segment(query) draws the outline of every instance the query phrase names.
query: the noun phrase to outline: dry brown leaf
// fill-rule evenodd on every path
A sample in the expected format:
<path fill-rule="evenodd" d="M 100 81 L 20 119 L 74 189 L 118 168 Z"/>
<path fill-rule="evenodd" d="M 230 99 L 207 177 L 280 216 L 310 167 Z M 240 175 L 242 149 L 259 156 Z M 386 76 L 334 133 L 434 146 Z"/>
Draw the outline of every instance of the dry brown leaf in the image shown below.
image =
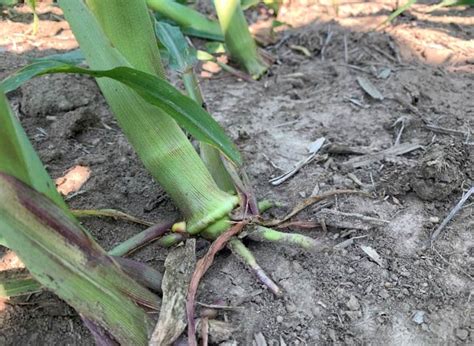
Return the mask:
<path fill-rule="evenodd" d="M 91 174 L 90 168 L 85 166 L 77 165 L 72 168 L 66 172 L 64 176 L 56 179 L 55 182 L 58 192 L 65 196 L 71 193 L 76 192 L 80 189 L 89 178 Z"/>
<path fill-rule="evenodd" d="M 165 262 L 165 266 L 166 270 L 164 275 L 162 284 L 163 296 L 162 304 L 159 318 L 149 343 L 150 346 L 161 345 L 170 345 L 182 334 L 186 327 L 187 318 L 186 317 L 186 299 L 189 282 L 194 271 L 196 261 L 195 252 L 195 240 L 191 239 L 187 241 L 185 246 L 172 249 L 169 254 Z"/>
<path fill-rule="evenodd" d="M 0 258 L 0 271 L 4 271 L 12 269 L 16 269 L 25 268 L 24 264 L 23 263 L 19 257 L 12 251 L 11 250 L 7 250 L 5 254 Z"/>

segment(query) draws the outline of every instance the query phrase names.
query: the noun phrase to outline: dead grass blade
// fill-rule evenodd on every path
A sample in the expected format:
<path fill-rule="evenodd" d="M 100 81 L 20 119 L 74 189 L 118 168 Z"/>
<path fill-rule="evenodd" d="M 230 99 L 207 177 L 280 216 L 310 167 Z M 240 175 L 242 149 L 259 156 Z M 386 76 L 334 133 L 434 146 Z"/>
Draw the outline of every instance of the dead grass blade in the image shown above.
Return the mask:
<path fill-rule="evenodd" d="M 300 203 L 287 215 L 283 219 L 279 220 L 277 219 L 262 223 L 265 226 L 276 226 L 281 224 L 287 221 L 291 218 L 299 213 L 303 210 L 312 205 L 325 199 L 339 195 L 348 194 L 357 194 L 364 195 L 368 196 L 368 194 L 362 191 L 352 190 L 334 190 L 336 191 L 331 191 L 320 195 L 314 196 L 304 200 Z"/>
<path fill-rule="evenodd" d="M 187 241 L 185 246 L 179 247 L 171 250 L 165 262 L 165 272 L 162 285 L 163 295 L 161 309 L 159 318 L 149 343 L 150 346 L 161 345 L 171 345 L 183 332 L 186 327 L 186 298 L 187 288 L 191 279 L 196 262 L 195 251 L 195 240 L 191 239 Z"/>
<path fill-rule="evenodd" d="M 229 240 L 234 236 L 241 232 L 242 230 L 249 221 L 244 221 L 234 225 L 234 226 L 220 236 L 213 242 L 205 256 L 198 261 L 189 286 L 186 308 L 188 323 L 188 340 L 189 346 L 197 346 L 196 333 L 196 326 L 194 318 L 195 312 L 195 299 L 198 286 L 201 279 L 212 264 L 214 260 L 216 253 L 223 249 Z"/>

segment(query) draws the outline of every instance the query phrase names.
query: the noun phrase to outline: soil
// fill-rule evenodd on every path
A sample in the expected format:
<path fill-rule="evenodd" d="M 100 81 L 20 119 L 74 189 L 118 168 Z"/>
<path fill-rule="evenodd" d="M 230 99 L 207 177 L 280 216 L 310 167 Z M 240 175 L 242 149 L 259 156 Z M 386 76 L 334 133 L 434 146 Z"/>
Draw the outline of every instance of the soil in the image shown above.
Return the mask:
<path fill-rule="evenodd" d="M 229 340 L 213 340 L 223 344 L 257 345 L 263 337 L 269 345 L 362 344 L 424 345 L 473 344 L 472 283 L 474 210 L 471 198 L 431 247 L 430 235 L 474 182 L 474 143 L 469 135 L 474 125 L 474 9 L 442 9 L 429 13 L 428 2 L 421 2 L 386 28 L 373 31 L 393 9 L 394 1 L 342 2 L 337 11 L 329 2 L 300 1 L 286 1 L 277 18 L 289 25 L 280 27 L 274 44 L 263 48 L 276 59 L 269 73 L 258 82 L 251 83 L 222 72 L 201 79 L 207 106 L 239 146 L 258 197 L 281 202 L 266 217 L 282 217 L 304 198 L 335 189 L 362 189 L 371 196 L 340 196 L 327 206 L 332 214 L 315 205 L 296 216 L 295 220 L 321 222 L 327 226 L 306 230 L 292 229 L 316 237 L 335 247 L 330 251 L 310 254 L 288 246 L 248 242 L 258 262 L 284 291 L 283 298 L 276 298 L 228 251 L 221 252 L 199 288 L 198 301 L 206 303 L 221 301 L 240 309 L 220 313 L 217 319 L 229 321 L 235 329 Z M 90 167 L 92 176 L 79 191 L 66 198 L 72 208 L 114 208 L 153 222 L 177 216 L 177 210 L 143 167 L 117 125 L 93 79 L 72 75 L 56 75 L 37 78 L 7 96 L 53 179 L 79 164 Z M 49 292 L 7 300 L 0 311 L 0 345 L 35 344 L 88 345 L 94 341 L 73 310 Z M 27 63 L 29 58 L 63 52 L 78 47 L 58 8 L 41 5 L 39 34 L 31 36 L 31 15 L 25 7 L 3 12 L 0 24 L 0 79 Z M 106 250 L 137 233 L 143 226 L 113 220 L 90 218 L 82 221 Z M 280 186 L 270 185 L 269 179 L 289 169 L 308 156 L 308 145 L 323 136 L 327 143 L 317 158 Z M 133 256 L 162 271 L 167 252 L 152 244 Z M 334 215 L 343 212 L 385 220 L 376 225 L 334 219 L 326 221 L 320 215 Z M 384 97 L 382 101 L 370 97 L 359 85 L 357 77 L 367 78 Z M 398 139 L 400 145 L 413 145 L 413 150 L 397 156 L 389 153 Z M 248 12 L 252 21 L 266 20 L 264 10 Z M 380 255 L 376 262 L 366 254 L 367 247 Z M 3 261 L 15 262 L 6 250 Z M 360 160 L 360 152 L 371 154 Z"/>

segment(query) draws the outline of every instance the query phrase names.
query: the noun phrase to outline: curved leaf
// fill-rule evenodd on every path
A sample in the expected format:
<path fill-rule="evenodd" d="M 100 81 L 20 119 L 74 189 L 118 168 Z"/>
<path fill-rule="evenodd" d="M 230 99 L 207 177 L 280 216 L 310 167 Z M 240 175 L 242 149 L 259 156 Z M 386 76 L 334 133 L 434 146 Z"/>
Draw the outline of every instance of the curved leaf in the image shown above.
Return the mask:
<path fill-rule="evenodd" d="M 155 31 L 159 41 L 166 49 L 169 53 L 169 63 L 171 68 L 180 72 L 184 72 L 189 69 L 193 68 L 197 61 L 196 50 L 189 45 L 181 31 L 178 27 L 169 24 L 165 22 L 155 21 Z"/>
<path fill-rule="evenodd" d="M 108 77 L 124 84 L 131 88 L 145 100 L 168 114 L 180 125 L 198 140 L 214 146 L 223 152 L 230 160 L 239 165 L 241 161 L 240 155 L 235 146 L 217 122 L 198 104 L 183 94 L 164 79 L 129 67 L 118 67 L 108 70 L 91 70 L 78 67 L 61 61 L 49 60 L 35 62 L 25 67 L 6 79 L 0 84 L 0 88 L 7 92 L 15 89 L 28 80 L 34 77 L 50 73 L 76 73 L 88 75 L 98 78 Z"/>

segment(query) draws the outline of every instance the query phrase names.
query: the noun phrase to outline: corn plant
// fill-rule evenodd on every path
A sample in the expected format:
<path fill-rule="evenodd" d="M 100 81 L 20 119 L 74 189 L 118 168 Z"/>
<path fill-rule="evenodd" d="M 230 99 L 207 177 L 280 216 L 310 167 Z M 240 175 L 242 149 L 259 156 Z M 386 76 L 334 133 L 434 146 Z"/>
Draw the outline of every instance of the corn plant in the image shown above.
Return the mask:
<path fill-rule="evenodd" d="M 146 342 L 147 333 L 152 321 L 148 316 L 147 311 L 160 309 L 157 296 L 127 275 L 114 258 L 110 256 L 94 241 L 90 235 L 75 219 L 69 211 L 34 151 L 23 130 L 8 105 L 3 92 L 0 96 L 0 195 L 0 226 L 3 243 L 16 252 L 37 282 L 54 292 L 72 306 L 96 330 L 107 330 L 119 342 L 129 344 Z M 30 276 L 22 276 L 3 281 L 0 286 L 5 294 L 11 295 L 25 291 L 36 291 L 39 287 Z"/>
<path fill-rule="evenodd" d="M 253 78 L 258 79 L 269 68 L 258 53 L 256 43 L 250 34 L 246 20 L 239 0 L 214 0 L 214 4 L 218 15 L 220 25 L 225 38 L 225 42 L 228 50 L 232 58 L 236 60 Z"/>
<path fill-rule="evenodd" d="M 144 1 L 58 0 L 75 35 L 89 68 L 78 67 L 65 59 L 42 59 L 28 65 L 0 84 L 0 225 L 1 243 L 15 251 L 25 264 L 29 272 L 0 280 L 0 292 L 10 295 L 44 288 L 52 291 L 76 309 L 99 342 L 117 342 L 121 344 L 146 344 L 153 321 L 148 312 L 159 309 L 159 298 L 152 292 L 160 289 L 160 274 L 148 266 L 122 257 L 138 246 L 158 237 L 160 246 L 171 246 L 190 236 L 201 236 L 211 240 L 229 237 L 229 248 L 256 273 L 257 277 L 275 293 L 281 293 L 278 288 L 258 265 L 250 252 L 238 238 L 230 238 L 248 225 L 246 233 L 251 239 L 291 244 L 314 250 L 320 245 L 312 239 L 301 235 L 279 232 L 259 225 L 259 212 L 269 207 L 268 202 L 257 203 L 241 165 L 241 158 L 235 146 L 215 120 L 202 108 L 203 100 L 194 71 L 195 53 L 178 29 L 161 23 L 154 25 Z M 29 79 L 48 73 L 79 73 L 95 77 L 100 88 L 122 129 L 146 168 L 169 195 L 182 214 L 183 222 L 156 224 L 119 245 L 107 253 L 78 222 L 59 195 L 19 123 L 8 106 L 4 93 L 13 90 Z M 169 52 L 171 66 L 181 73 L 188 97 L 166 81 L 155 33 Z M 200 156 L 191 143 L 182 128 L 200 142 Z M 187 320 L 195 321 L 192 312 Z"/>
<path fill-rule="evenodd" d="M 443 0 L 431 8 L 432 11 L 443 7 L 466 6 L 474 6 L 474 0 Z M 418 0 L 408 0 L 407 2 L 399 7 L 389 15 L 387 19 L 383 21 L 380 25 L 384 25 L 391 22 L 396 18 L 407 10 L 415 4 Z"/>
<path fill-rule="evenodd" d="M 217 40 L 224 40 L 228 51 L 232 59 L 242 66 L 253 78 L 258 79 L 267 71 L 268 66 L 258 52 L 257 46 L 249 31 L 247 22 L 244 15 L 240 0 L 214 0 L 214 3 L 218 17 L 219 22 L 213 21 L 208 19 L 198 12 L 190 8 L 170 0 L 148 0 L 147 3 L 149 7 L 161 15 L 170 19 L 181 27 L 185 34 L 197 36 L 203 38 Z M 244 3 L 247 8 L 255 3 Z"/>

